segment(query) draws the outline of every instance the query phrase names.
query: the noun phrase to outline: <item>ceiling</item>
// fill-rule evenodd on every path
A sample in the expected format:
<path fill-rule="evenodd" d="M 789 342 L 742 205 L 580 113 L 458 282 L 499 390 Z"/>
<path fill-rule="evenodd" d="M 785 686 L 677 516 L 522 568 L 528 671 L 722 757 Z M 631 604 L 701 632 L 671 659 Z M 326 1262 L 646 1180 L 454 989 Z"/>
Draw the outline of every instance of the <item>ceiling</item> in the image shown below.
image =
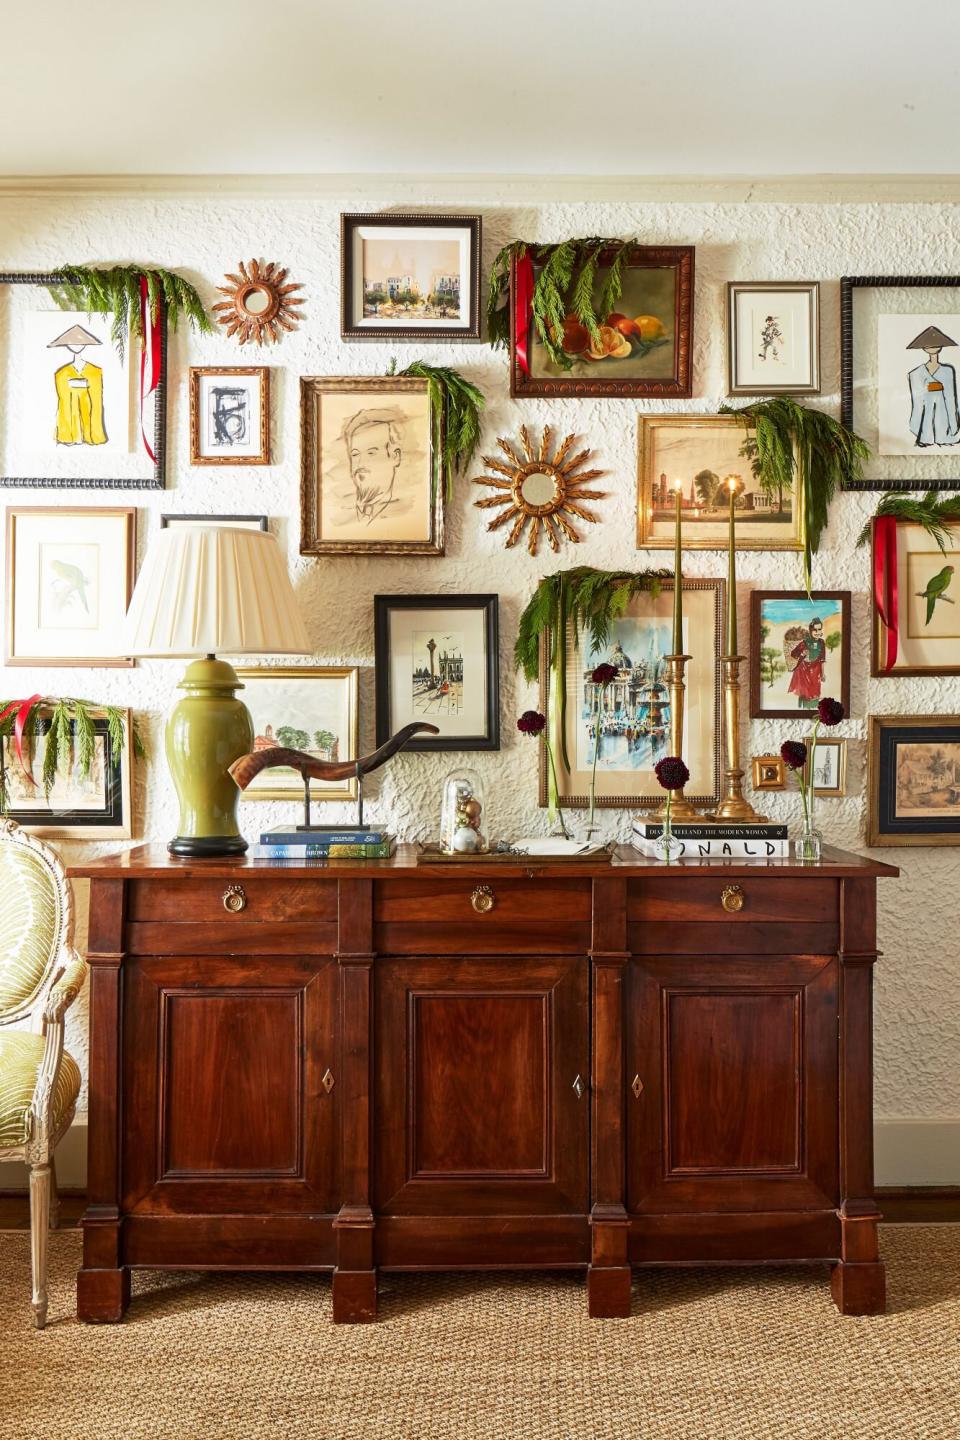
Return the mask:
<path fill-rule="evenodd" d="M 0 99 L 0 175 L 433 173 L 611 175 L 938 174 L 956 170 L 960 8 L 946 3 L 926 12 L 889 0 L 666 0 L 604 0 L 602 5 L 559 0 L 352 0 L 165 0 L 161 6 L 118 0 L 50 0 L 42 6 L 7 0 L 3 20 L 4 71 Z"/>

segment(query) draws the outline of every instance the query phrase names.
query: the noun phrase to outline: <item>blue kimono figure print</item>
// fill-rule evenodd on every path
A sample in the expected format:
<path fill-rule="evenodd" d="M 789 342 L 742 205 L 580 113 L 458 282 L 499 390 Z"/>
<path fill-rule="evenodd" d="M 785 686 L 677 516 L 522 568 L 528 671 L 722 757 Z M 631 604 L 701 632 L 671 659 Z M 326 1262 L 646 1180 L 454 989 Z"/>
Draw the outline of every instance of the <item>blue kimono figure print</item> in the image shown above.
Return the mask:
<path fill-rule="evenodd" d="M 956 445 L 960 439 L 960 416 L 958 412 L 956 372 L 953 366 L 940 361 L 940 350 L 946 346 L 956 346 L 955 342 L 936 326 L 929 326 L 906 348 L 926 350 L 927 361 L 909 372 L 911 407 L 909 426 L 918 447 L 948 445 Z"/>

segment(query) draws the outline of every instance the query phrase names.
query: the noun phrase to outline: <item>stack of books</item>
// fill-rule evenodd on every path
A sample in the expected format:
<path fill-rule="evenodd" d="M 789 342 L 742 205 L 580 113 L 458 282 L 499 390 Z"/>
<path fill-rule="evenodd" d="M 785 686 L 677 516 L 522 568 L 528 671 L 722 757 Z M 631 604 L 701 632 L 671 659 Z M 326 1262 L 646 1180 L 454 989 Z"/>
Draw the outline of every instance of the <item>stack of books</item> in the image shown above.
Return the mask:
<path fill-rule="evenodd" d="M 253 856 L 280 860 L 329 859 L 383 859 L 391 857 L 396 849 L 396 838 L 386 831 L 346 825 L 338 827 L 314 827 L 309 830 L 281 826 L 262 832 L 259 845 L 252 847 Z"/>
<path fill-rule="evenodd" d="M 761 859 L 784 858 L 789 856 L 788 830 L 786 824 L 764 823 L 713 823 L 706 821 L 674 822 L 672 830 L 677 847 L 671 850 L 671 858 L 728 858 Z M 661 853 L 657 845 L 663 833 L 663 822 L 638 818 L 634 820 L 632 845 L 642 853 L 656 857 Z"/>

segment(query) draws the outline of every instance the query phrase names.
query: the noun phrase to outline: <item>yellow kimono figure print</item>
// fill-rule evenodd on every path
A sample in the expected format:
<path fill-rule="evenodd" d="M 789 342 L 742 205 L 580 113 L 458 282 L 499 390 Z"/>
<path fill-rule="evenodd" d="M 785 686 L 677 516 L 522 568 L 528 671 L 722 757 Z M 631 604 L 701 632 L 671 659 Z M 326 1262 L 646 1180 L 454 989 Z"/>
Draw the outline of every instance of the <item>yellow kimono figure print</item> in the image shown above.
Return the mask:
<path fill-rule="evenodd" d="M 100 367 L 81 358 L 81 353 L 89 344 L 98 345 L 102 342 L 81 326 L 75 325 L 51 342 L 48 348 L 63 347 L 72 352 L 72 359 L 55 371 L 54 377 L 57 397 L 56 438 L 58 445 L 101 445 L 107 442 L 103 404 L 103 374 Z"/>

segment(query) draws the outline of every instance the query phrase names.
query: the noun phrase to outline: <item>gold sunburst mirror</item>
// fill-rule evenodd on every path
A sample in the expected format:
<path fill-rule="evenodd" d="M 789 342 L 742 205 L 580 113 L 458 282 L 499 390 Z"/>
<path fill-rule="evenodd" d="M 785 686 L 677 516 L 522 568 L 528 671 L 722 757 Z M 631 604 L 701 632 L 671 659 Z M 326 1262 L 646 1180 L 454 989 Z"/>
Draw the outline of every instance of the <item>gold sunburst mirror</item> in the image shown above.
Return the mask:
<path fill-rule="evenodd" d="M 541 530 L 554 553 L 559 550 L 561 536 L 577 544 L 580 538 L 568 517 L 574 516 L 588 523 L 597 523 L 597 518 L 584 509 L 581 501 L 605 498 L 605 492 L 581 488 L 604 473 L 597 469 L 580 470 L 592 453 L 588 448 L 570 456 L 576 437 L 569 434 L 551 456 L 552 433 L 546 426 L 538 449 L 531 443 L 526 427 L 522 426 L 519 431 L 523 457 L 519 455 L 507 440 L 499 438 L 496 443 L 506 458 L 506 462 L 484 455 L 484 464 L 496 474 L 475 478 L 474 484 L 491 488 L 497 493 L 474 502 L 479 509 L 500 509 L 486 528 L 491 532 L 512 521 L 506 540 L 507 548 L 515 546 L 528 523 L 527 547 L 531 556 L 537 552 Z"/>
<path fill-rule="evenodd" d="M 254 258 L 247 264 L 239 262 L 239 274 L 228 273 L 225 278 L 228 284 L 218 287 L 218 292 L 229 298 L 212 306 L 220 324 L 227 327 L 227 336 L 236 335 L 241 345 L 250 342 L 260 344 L 277 342 L 284 332 L 296 331 L 300 317 L 295 307 L 301 306 L 305 301 L 291 293 L 303 288 L 299 283 L 285 283 L 288 270 L 273 262 L 262 265 Z"/>

